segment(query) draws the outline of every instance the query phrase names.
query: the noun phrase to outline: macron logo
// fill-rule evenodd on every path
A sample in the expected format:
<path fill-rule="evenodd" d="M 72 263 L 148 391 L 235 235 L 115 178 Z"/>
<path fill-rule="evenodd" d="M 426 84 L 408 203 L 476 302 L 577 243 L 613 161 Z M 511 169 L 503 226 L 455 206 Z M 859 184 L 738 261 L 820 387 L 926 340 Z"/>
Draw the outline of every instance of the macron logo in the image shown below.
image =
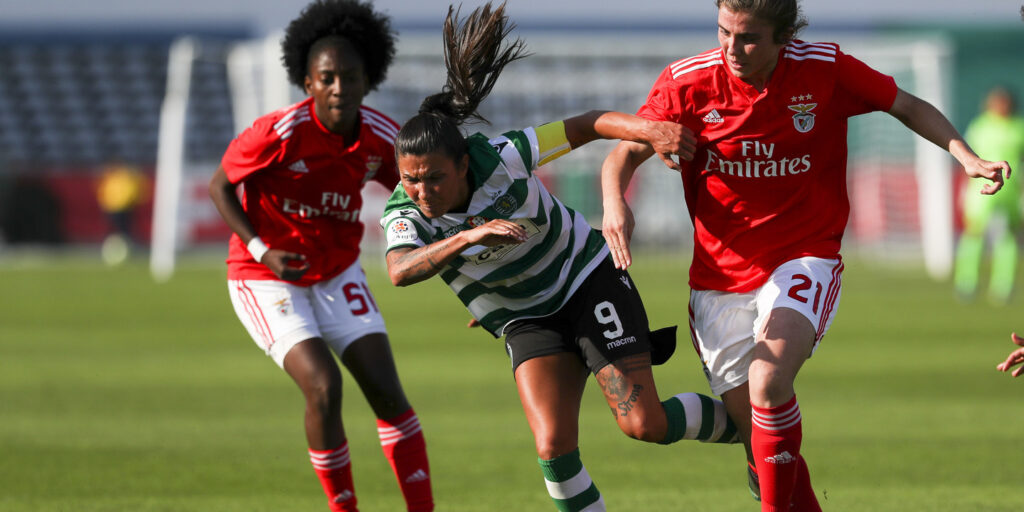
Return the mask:
<path fill-rule="evenodd" d="M 628 278 L 625 276 L 620 276 L 621 281 L 627 288 L 631 289 L 631 285 Z"/>
<path fill-rule="evenodd" d="M 796 460 L 788 451 L 784 451 L 777 455 L 771 456 L 764 458 L 765 462 L 775 464 L 785 464 L 793 462 Z"/>
<path fill-rule="evenodd" d="M 302 173 L 308 173 L 309 170 L 303 160 L 300 159 L 289 166 L 288 169 L 295 172 Z"/>
<path fill-rule="evenodd" d="M 724 120 L 720 114 L 718 113 L 716 109 L 714 109 L 702 118 L 703 122 L 710 124 L 715 124 L 724 122 Z"/>
<path fill-rule="evenodd" d="M 422 469 L 418 469 L 406 479 L 405 478 L 405 483 L 411 483 L 424 481 L 429 478 L 426 472 Z"/>

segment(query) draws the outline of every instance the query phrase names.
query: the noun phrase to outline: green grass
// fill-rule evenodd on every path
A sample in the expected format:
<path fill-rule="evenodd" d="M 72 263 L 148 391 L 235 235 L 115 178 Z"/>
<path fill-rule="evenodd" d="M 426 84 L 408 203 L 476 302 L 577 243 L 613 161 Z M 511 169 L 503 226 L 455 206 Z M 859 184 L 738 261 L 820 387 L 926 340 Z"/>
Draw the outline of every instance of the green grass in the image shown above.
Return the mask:
<path fill-rule="evenodd" d="M 81 258 L 30 265 L 7 263 L 0 272 L 0 511 L 244 511 L 327 510 L 305 452 L 300 395 L 288 378 L 249 340 L 231 309 L 220 264 L 186 264 L 169 284 L 152 284 L 142 262 L 112 270 Z M 1024 383 L 993 370 L 1011 349 L 1010 330 L 1024 331 L 1019 302 L 1007 308 L 956 304 L 947 283 L 930 282 L 919 269 L 888 270 L 849 262 L 838 316 L 817 354 L 804 367 L 797 384 L 804 420 L 804 450 L 821 503 L 829 511 L 989 511 L 1018 509 Z M 403 383 L 426 431 L 438 511 L 551 510 L 502 344 L 481 331 L 464 328 L 468 315 L 438 280 L 400 290 L 390 286 L 380 268 L 370 266 L 370 281 L 387 320 Z M 758 511 L 747 493 L 741 448 L 683 443 L 667 447 L 637 443 L 618 432 L 595 385 L 589 385 L 583 408 L 581 449 L 585 465 L 614 511 Z M 361 508 L 364 512 L 404 510 L 396 485 L 380 449 L 371 412 L 347 374 L 344 412 Z M 686 262 L 642 258 L 633 271 L 655 327 L 686 322 Z M 685 335 L 673 360 L 655 370 L 662 396 L 689 390 L 706 392 L 707 386 Z"/>

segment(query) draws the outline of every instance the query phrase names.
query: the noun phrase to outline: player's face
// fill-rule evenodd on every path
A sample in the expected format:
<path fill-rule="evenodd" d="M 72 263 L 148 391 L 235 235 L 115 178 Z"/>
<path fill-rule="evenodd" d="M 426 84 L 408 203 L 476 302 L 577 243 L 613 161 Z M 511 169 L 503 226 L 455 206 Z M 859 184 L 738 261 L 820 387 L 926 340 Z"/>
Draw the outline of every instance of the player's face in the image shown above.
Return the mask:
<path fill-rule="evenodd" d="M 402 185 L 406 193 L 426 217 L 431 218 L 441 217 L 450 211 L 465 205 L 469 197 L 469 185 L 466 174 L 468 169 L 469 158 L 466 154 L 458 163 L 440 151 L 423 155 L 400 155 L 397 160 Z"/>
<path fill-rule="evenodd" d="M 766 84 L 777 63 L 779 51 L 784 45 L 775 42 L 773 36 L 774 28 L 771 24 L 760 19 L 749 13 L 733 11 L 721 6 L 719 10 L 718 25 L 719 23 L 718 37 L 725 56 L 727 67 L 733 75 L 760 89 Z"/>
<path fill-rule="evenodd" d="M 368 90 L 368 82 L 361 58 L 351 44 L 342 40 L 335 44 L 325 46 L 316 53 L 310 56 L 307 76 L 305 80 L 305 91 L 314 98 L 316 115 L 322 124 L 330 131 L 351 136 L 357 127 L 361 103 Z"/>

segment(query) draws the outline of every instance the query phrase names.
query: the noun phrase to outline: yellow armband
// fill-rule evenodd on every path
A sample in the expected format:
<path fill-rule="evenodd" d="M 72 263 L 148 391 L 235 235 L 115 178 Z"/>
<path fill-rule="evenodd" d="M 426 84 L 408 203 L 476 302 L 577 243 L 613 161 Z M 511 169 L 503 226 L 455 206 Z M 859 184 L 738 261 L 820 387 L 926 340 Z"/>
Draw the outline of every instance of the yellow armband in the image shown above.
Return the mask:
<path fill-rule="evenodd" d="M 535 129 L 537 137 L 539 149 L 539 155 L 537 168 L 571 151 L 571 147 L 567 139 L 565 128 L 563 121 L 559 121 L 541 125 Z"/>

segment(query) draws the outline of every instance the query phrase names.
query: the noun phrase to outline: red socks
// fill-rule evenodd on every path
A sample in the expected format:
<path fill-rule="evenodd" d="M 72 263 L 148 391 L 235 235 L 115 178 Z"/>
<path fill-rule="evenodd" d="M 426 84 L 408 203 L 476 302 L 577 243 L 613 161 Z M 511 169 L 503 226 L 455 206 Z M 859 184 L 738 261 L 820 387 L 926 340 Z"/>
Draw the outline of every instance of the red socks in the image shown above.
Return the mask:
<path fill-rule="evenodd" d="M 377 420 L 378 430 L 383 452 L 390 463 L 397 479 L 409 512 L 430 512 L 434 509 L 430 480 L 430 473 L 425 442 L 418 419 L 412 408 L 402 414 L 387 420 Z"/>
<path fill-rule="evenodd" d="M 309 449 L 310 460 L 328 498 L 329 505 L 331 512 L 358 512 L 354 490 L 347 439 L 338 448 L 324 451 Z"/>
<path fill-rule="evenodd" d="M 809 474 L 799 452 L 802 437 L 801 418 L 798 404 L 795 397 L 779 407 L 763 408 L 752 405 L 752 426 L 751 445 L 760 482 L 762 512 L 789 512 L 798 480 L 798 473 L 803 487 L 798 494 L 803 502 L 807 493 L 817 506 L 813 491 L 810 487 Z M 799 508 L 800 512 L 816 508 Z"/>

